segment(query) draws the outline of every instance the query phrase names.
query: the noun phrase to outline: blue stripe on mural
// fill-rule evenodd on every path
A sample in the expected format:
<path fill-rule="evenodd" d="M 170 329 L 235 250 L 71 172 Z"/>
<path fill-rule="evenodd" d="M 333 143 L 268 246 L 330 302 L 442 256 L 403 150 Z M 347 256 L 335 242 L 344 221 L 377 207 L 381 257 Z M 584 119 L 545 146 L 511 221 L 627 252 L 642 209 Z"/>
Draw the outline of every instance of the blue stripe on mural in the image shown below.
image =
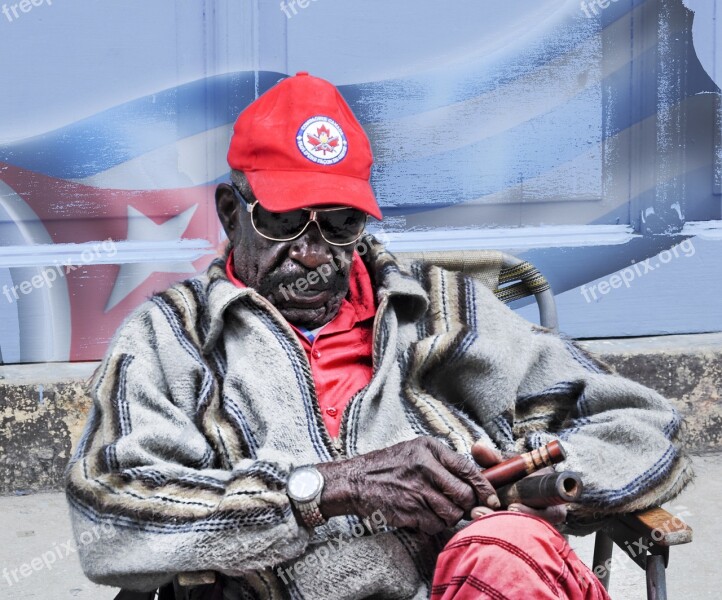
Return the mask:
<path fill-rule="evenodd" d="M 0 161 L 57 178 L 72 179 L 88 177 L 183 138 L 232 122 L 240 111 L 254 99 L 257 87 L 261 94 L 285 76 L 279 73 L 260 72 L 257 81 L 253 72 L 241 72 L 202 79 L 138 99 L 107 110 L 63 128 L 16 143 L 0 147 Z"/>
<path fill-rule="evenodd" d="M 570 30 L 567 39 L 552 39 L 543 48 L 517 49 L 517 53 L 506 57 L 494 56 L 493 60 L 480 59 L 473 63 L 463 56 L 459 56 L 459 66 L 449 66 L 417 74 L 408 79 L 386 80 L 338 87 L 362 123 L 393 120 L 441 108 L 453 104 L 471 100 L 481 95 L 491 93 L 523 77 L 541 69 L 546 65 L 569 53 L 593 35 L 598 35 L 598 31 L 588 28 L 581 35 Z"/>
<path fill-rule="evenodd" d="M 133 101 L 55 131 L 7 146 L 0 146 L 0 161 L 50 176 L 65 179 L 79 179 L 93 175 L 123 163 L 145 153 L 187 137 L 233 122 L 240 110 L 254 98 L 255 83 L 251 74 L 243 73 L 232 76 L 214 77 Z M 283 75 L 266 73 L 261 92 L 274 84 Z M 209 98 L 217 98 L 215 110 L 206 111 L 206 103 Z M 362 119 L 368 111 L 359 106 L 351 106 Z M 356 95 L 348 93 L 355 86 L 350 86 L 342 89 L 347 97 Z"/>
<path fill-rule="evenodd" d="M 600 105 L 589 98 L 595 90 L 587 90 L 553 110 L 496 135 L 467 146 L 431 156 L 391 163 L 375 164 L 374 179 L 379 196 L 386 202 L 394 204 L 452 204 L 474 199 L 507 189 L 520 183 L 520 177 L 527 179 L 537 177 L 575 158 L 599 144 L 601 128 L 592 134 L 588 140 L 580 139 L 579 132 L 583 125 L 586 132 L 589 122 L 601 121 L 601 114 L 589 114 Z M 548 140 L 547 144 L 541 143 L 531 152 L 520 152 L 521 148 L 529 148 L 529 139 Z M 601 162 L 593 166 L 601 170 Z M 578 125 L 572 125 L 569 121 L 578 121 Z M 442 178 L 441 173 L 450 175 Z"/>

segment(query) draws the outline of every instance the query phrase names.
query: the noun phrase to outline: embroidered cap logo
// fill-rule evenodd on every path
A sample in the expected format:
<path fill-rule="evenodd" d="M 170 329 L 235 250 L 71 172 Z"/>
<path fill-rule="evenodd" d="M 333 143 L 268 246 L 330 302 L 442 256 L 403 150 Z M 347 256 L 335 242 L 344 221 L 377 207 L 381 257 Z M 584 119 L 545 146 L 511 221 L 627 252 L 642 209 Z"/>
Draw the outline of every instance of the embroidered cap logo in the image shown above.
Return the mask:
<path fill-rule="evenodd" d="M 334 165 L 344 159 L 348 151 L 348 143 L 345 135 L 339 124 L 331 118 L 323 116 L 314 116 L 305 121 L 298 130 L 296 139 L 299 150 L 309 161 L 323 165 Z"/>

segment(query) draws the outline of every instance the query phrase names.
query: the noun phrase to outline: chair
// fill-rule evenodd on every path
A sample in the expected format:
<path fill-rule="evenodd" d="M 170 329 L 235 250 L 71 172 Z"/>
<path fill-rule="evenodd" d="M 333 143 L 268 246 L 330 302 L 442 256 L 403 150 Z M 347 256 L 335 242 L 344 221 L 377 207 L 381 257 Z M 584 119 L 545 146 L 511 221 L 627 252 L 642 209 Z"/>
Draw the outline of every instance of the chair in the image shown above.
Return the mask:
<path fill-rule="evenodd" d="M 661 508 L 653 509 L 609 519 L 603 522 L 596 534 L 592 570 L 607 590 L 609 585 L 613 547 L 615 543 L 637 564 L 646 571 L 647 595 L 648 600 L 667 600 L 665 570 L 669 561 L 669 547 L 692 542 L 692 529 L 679 519 Z M 501 301 L 508 303 L 534 295 L 538 305 L 541 325 L 558 332 L 557 310 L 551 287 L 542 274 L 530 263 L 499 251 L 478 250 L 474 251 L 399 253 L 399 259 L 412 261 L 419 260 L 447 269 L 462 272 L 479 280 L 492 290 Z"/>

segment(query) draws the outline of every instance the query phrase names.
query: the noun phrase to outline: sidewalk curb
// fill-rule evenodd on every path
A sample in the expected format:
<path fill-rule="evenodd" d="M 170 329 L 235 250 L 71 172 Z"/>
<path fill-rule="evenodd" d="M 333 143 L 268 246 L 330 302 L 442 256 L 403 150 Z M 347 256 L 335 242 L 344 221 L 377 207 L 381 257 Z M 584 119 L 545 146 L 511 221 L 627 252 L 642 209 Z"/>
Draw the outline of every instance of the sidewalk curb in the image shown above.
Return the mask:
<path fill-rule="evenodd" d="M 722 447 L 722 333 L 600 340 L 591 340 L 580 344 L 612 367 L 618 373 L 653 389 L 672 401 L 685 419 L 684 439 L 686 448 L 693 453 L 705 453 L 719 451 Z"/>

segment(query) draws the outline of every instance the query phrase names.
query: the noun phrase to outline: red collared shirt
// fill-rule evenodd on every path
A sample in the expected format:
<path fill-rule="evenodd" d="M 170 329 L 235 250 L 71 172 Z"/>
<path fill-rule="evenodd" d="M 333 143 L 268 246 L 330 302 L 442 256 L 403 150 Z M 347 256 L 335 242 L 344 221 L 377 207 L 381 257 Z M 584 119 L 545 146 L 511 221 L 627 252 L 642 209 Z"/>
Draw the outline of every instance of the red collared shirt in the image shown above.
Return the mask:
<path fill-rule="evenodd" d="M 354 252 L 351 269 L 349 291 L 335 318 L 324 326 L 315 337 L 308 331 L 291 325 L 306 353 L 311 367 L 320 409 L 329 434 L 333 437 L 338 437 L 343 413 L 351 398 L 371 381 L 372 373 L 373 322 L 376 311 L 375 298 L 372 283 L 366 267 L 358 254 Z M 239 287 L 246 287 L 234 274 L 232 252 L 226 265 L 226 273 L 229 280 Z"/>

